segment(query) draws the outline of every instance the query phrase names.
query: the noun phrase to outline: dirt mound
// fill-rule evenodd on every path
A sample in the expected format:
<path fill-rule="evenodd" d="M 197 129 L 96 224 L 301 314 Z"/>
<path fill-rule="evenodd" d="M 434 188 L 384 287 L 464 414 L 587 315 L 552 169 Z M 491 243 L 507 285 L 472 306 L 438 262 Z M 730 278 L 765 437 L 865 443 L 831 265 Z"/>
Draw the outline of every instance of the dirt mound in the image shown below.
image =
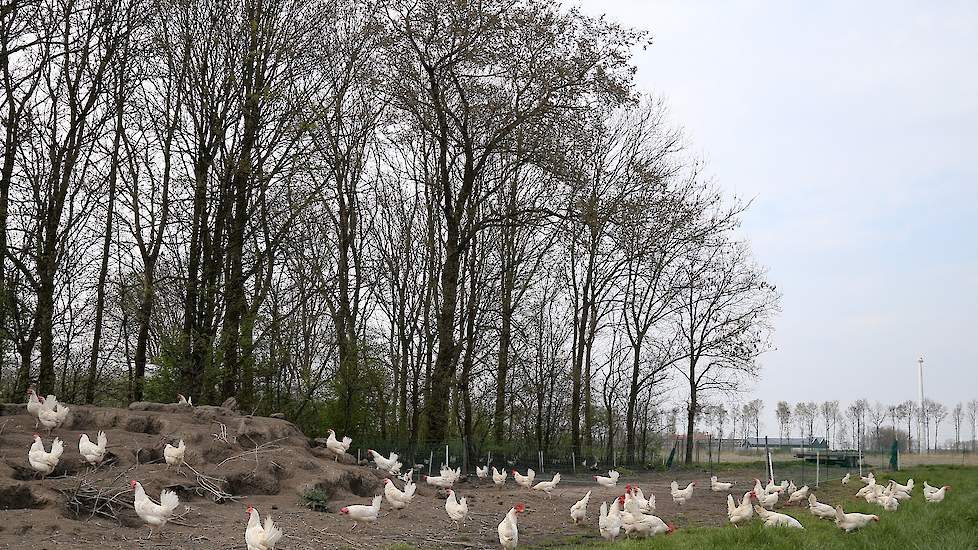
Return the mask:
<path fill-rule="evenodd" d="M 376 472 L 354 466 L 354 457 L 347 456 L 338 461 L 310 442 L 294 424 L 283 419 L 243 415 L 227 407 L 202 406 L 194 407 L 137 401 L 125 409 L 72 405 L 65 424 L 51 434 L 40 432 L 47 450 L 55 436 L 65 441 L 65 451 L 55 471 L 44 481 L 37 480 L 26 459 L 34 431 L 34 419 L 28 415 L 24 404 L 0 404 L 0 413 L 6 424 L 0 444 L 0 483 L 0 501 L 17 508 L 35 508 L 50 505 L 52 499 L 38 498 L 25 483 L 43 483 L 61 490 L 75 477 L 99 485 L 115 485 L 124 490 L 128 479 L 139 479 L 151 495 L 165 487 L 180 487 L 187 491 L 187 498 L 217 498 L 216 491 L 239 497 L 286 494 L 296 498 L 305 490 L 314 487 L 336 495 L 371 496 L 382 489 L 382 477 Z M 106 462 L 93 470 L 78 453 L 77 442 L 83 432 L 94 440 L 97 431 L 104 431 L 108 439 Z M 167 443 L 176 445 L 180 439 L 186 444 L 185 467 L 168 467 L 164 465 L 163 449 Z"/>

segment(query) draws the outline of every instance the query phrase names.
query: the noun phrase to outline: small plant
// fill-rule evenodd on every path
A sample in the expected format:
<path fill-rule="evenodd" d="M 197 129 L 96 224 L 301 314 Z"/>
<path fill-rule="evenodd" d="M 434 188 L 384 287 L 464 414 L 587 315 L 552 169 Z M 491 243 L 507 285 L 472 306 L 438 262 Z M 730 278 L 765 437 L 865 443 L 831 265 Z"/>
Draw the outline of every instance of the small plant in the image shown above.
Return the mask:
<path fill-rule="evenodd" d="M 314 511 L 323 512 L 328 512 L 328 502 L 330 495 L 325 491 L 319 488 L 311 488 L 303 492 L 300 496 L 300 505 L 304 506 Z"/>

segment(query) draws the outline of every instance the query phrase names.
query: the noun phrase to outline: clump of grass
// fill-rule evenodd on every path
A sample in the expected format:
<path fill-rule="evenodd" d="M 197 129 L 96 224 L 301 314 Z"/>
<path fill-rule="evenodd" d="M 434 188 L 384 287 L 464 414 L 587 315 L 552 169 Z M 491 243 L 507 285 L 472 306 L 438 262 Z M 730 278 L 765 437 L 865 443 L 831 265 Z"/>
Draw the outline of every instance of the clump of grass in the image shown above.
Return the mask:
<path fill-rule="evenodd" d="M 311 488 L 300 494 L 300 505 L 308 508 L 314 511 L 323 512 L 328 512 L 328 502 L 330 495 L 325 491 L 319 488 Z"/>

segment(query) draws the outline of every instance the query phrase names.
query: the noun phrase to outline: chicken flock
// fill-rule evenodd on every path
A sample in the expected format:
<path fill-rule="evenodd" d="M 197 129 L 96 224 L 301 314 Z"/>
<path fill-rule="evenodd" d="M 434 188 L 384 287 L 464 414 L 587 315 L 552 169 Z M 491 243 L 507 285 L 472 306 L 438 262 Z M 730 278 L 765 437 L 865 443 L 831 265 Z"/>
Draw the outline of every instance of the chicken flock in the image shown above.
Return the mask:
<path fill-rule="evenodd" d="M 758 518 L 764 527 L 805 528 L 795 517 L 775 509 L 780 501 L 786 506 L 807 506 L 809 513 L 819 519 L 832 520 L 841 531 L 849 533 L 881 520 L 878 514 L 845 513 L 842 507 L 820 502 L 808 486 L 797 487 L 790 480 L 761 482 L 758 478 L 738 501 L 732 493 L 735 483 L 721 481 L 714 475 L 710 480 L 710 491 L 727 494 L 727 515 L 730 523 L 738 527 Z M 640 538 L 675 532 L 675 526 L 656 516 L 656 496 L 650 492 L 646 495 L 638 485 L 626 484 L 622 494 L 599 505 L 598 526 L 600 537 L 612 542 L 623 535 Z M 406 509 L 415 498 L 417 486 L 413 480 L 413 468 L 401 473 L 403 466 L 395 452 L 385 456 L 369 448 L 368 455 L 376 468 L 385 474 L 383 491 L 372 498 L 370 504 L 351 504 L 338 511 L 352 521 L 351 531 L 361 525 L 378 521 L 384 499 L 394 511 Z M 150 529 L 150 538 L 174 518 L 180 502 L 176 493 L 163 488 L 156 502 L 146 492 L 138 480 L 132 479 L 130 483 L 135 513 Z M 864 484 L 854 495 L 889 512 L 897 511 L 902 502 L 910 500 L 915 484 L 912 478 L 902 485 L 891 479 L 887 484 L 878 484 L 873 472 L 859 478 Z M 462 477 L 462 469 L 443 466 L 437 476 L 420 476 L 427 485 L 446 492 L 444 508 L 449 521 L 460 530 L 469 515 L 467 498 L 456 493 L 454 486 Z M 519 487 L 551 497 L 561 481 L 561 474 L 556 472 L 550 480 L 537 481 L 535 471 L 528 468 L 525 475 L 514 469 L 509 472 L 487 465 L 475 467 L 477 479 L 491 479 L 495 487 L 504 486 L 510 473 Z M 284 534 L 268 516 L 263 523 L 256 507 L 248 506 L 244 539 L 248 550 L 273 550 Z M 36 425 L 46 427 L 49 436 L 65 422 L 69 409 L 52 395 L 41 397 L 29 389 L 27 410 L 37 420 Z M 42 479 L 54 472 L 64 451 L 64 442 L 56 436 L 47 450 L 41 436 L 35 432 L 28 456 L 29 467 Z M 519 542 L 518 516 L 526 510 L 524 503 L 515 503 L 499 522 L 497 530 L 500 547 L 506 550 L 516 549 Z M 91 467 L 99 467 L 106 459 L 108 442 L 105 432 L 98 431 L 94 443 L 87 433 L 80 435 L 78 452 Z M 182 467 L 188 447 L 181 438 L 176 444 L 166 443 L 163 455 L 167 467 Z M 570 507 L 569 514 L 574 525 L 586 524 L 592 491 L 588 490 Z M 693 481 L 683 486 L 674 480 L 670 486 L 670 497 L 681 507 L 693 499 L 697 483 Z M 348 436 L 338 440 L 334 431 L 329 429 L 325 447 L 337 460 L 348 452 L 352 442 Z M 941 503 L 951 486 L 935 487 L 925 481 L 921 487 L 926 503 Z M 592 476 L 594 483 L 603 488 L 617 488 L 621 473 L 612 469 L 605 475 Z M 191 399 L 179 394 L 177 405 L 193 407 Z M 852 478 L 848 473 L 840 482 L 847 486 Z M 393 479 L 403 481 L 400 489 Z"/>

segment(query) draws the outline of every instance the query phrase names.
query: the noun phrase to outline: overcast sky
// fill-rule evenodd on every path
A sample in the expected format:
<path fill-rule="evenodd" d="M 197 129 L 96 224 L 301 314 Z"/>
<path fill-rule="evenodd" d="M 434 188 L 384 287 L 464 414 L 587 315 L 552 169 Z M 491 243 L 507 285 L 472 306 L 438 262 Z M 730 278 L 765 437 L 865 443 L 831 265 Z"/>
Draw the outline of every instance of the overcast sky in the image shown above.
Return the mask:
<path fill-rule="evenodd" d="M 684 126 L 695 153 L 706 157 L 710 172 L 728 193 L 755 199 L 743 222 L 755 254 L 783 293 L 782 312 L 775 323 L 776 350 L 763 357 L 763 372 L 752 393 L 766 400 L 765 426 L 770 435 L 778 434 L 772 411 L 775 401 L 868 399 L 891 403 L 916 398 L 916 358 L 925 358 L 925 394 L 950 406 L 978 395 L 978 2 L 804 2 L 577 0 L 586 14 L 607 16 L 652 31 L 654 44 L 636 57 L 640 88 L 666 97 L 676 121 Z M 941 436 L 954 434 L 949 419 Z"/>

